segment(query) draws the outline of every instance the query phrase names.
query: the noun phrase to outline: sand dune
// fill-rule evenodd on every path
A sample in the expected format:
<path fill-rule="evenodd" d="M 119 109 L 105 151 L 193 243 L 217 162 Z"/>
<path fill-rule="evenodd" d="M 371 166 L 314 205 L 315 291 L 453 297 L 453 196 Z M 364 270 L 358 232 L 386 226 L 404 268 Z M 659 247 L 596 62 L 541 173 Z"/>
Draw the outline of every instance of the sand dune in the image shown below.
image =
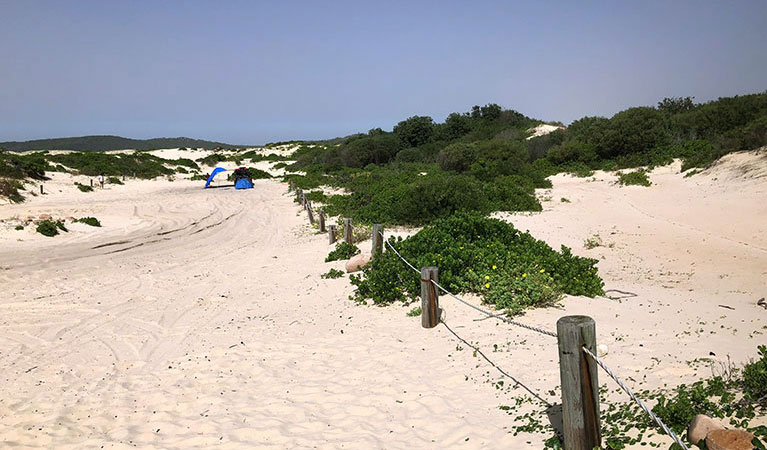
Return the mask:
<path fill-rule="evenodd" d="M 0 232 L 0 377 L 0 440 L 5 447 L 110 448 L 272 447 L 277 448 L 541 448 L 546 435 L 509 432 L 514 418 L 498 407 L 528 393 L 503 376 L 442 326 L 427 331 L 400 306 L 381 308 L 358 306 L 347 299 L 352 290 L 347 279 L 323 280 L 318 275 L 344 263 L 323 263 L 328 250 L 326 236 L 315 233 L 281 182 L 260 180 L 252 191 L 202 190 L 199 182 L 137 181 L 88 194 L 66 189 L 0 209 L 0 220 L 46 213 L 59 217 L 92 215 L 103 220 L 104 228 L 74 227 L 70 233 L 51 238 L 5 226 Z M 542 214 L 498 214 L 554 246 L 569 245 L 576 254 L 596 257 L 607 287 L 637 293 L 623 300 L 566 298 L 561 309 L 534 310 L 519 320 L 551 330 L 561 315 L 586 313 L 597 320 L 598 342 L 609 345 L 607 360 L 634 388 L 654 388 L 689 381 L 711 372 L 706 364 L 687 364 L 697 358 L 745 362 L 766 339 L 766 313 L 755 301 L 767 294 L 767 206 L 763 203 L 767 178 L 723 178 L 762 156 L 738 155 L 701 174 L 684 179 L 675 165 L 652 172 L 653 187 L 615 187 L 613 174 L 598 173 L 594 181 L 556 175 Z M 554 339 L 480 318 L 476 313 L 444 297 L 445 320 L 456 333 L 472 343 L 547 403 L 559 403 L 557 352 Z M 583 248 L 583 240 L 597 233 L 604 245 L 590 250 Z M 546 408 L 525 402 L 512 415 Z M 627 400 L 613 391 L 603 402 Z M 72 185 L 68 174 L 50 184 Z M 616 387 L 600 373 L 601 383 Z M 668 439 L 658 435 L 651 440 L 668 443 Z"/>

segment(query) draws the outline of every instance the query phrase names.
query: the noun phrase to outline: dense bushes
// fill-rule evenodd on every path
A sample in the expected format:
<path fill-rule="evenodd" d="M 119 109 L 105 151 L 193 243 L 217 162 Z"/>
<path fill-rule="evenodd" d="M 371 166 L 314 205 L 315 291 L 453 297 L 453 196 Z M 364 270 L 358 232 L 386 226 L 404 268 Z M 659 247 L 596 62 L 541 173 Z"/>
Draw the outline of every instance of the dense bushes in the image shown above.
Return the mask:
<path fill-rule="evenodd" d="M 11 202 L 16 203 L 20 203 L 24 201 L 24 197 L 20 194 L 19 190 L 24 190 L 23 184 L 18 180 L 10 179 L 12 180 L 6 180 L 0 179 L 0 197 L 4 197 L 8 198 Z"/>
<path fill-rule="evenodd" d="M 758 346 L 759 359 L 745 366 L 743 374 L 743 389 L 748 398 L 753 401 L 764 400 L 767 395 L 767 345 Z"/>
<path fill-rule="evenodd" d="M 22 155 L 17 154 L 13 154 L 0 150 L 0 177 L 18 179 L 33 178 L 31 179 L 41 180 L 45 179 L 45 171 L 53 169 L 50 166 L 43 153 L 34 153 Z"/>
<path fill-rule="evenodd" d="M 529 181 L 525 184 L 515 177 L 501 177 L 493 183 L 484 182 L 472 176 L 440 171 L 436 166 L 411 165 L 388 169 L 372 167 L 370 171 L 358 172 L 344 183 L 344 187 L 353 193 L 349 195 L 335 195 L 328 198 L 326 211 L 332 215 L 343 215 L 364 223 L 409 224 L 425 224 L 436 218 L 446 217 L 458 211 L 471 211 L 486 213 L 499 210 L 526 211 L 540 211 L 541 207 L 533 195 L 533 183 Z"/>
<path fill-rule="evenodd" d="M 601 294 L 603 284 L 597 273 L 596 260 L 573 256 L 568 248 L 562 247 L 561 253 L 553 250 L 545 243 L 537 240 L 527 233 L 521 233 L 508 223 L 474 214 L 459 213 L 448 218 L 437 220 L 416 234 L 404 240 L 388 240 L 403 256 L 417 267 L 438 266 L 441 284 L 454 292 L 475 292 L 484 296 L 485 301 L 516 314 L 527 307 L 549 304 L 559 298 L 560 293 L 592 296 Z M 409 302 L 420 293 L 420 279 L 391 251 L 376 256 L 372 262 L 363 269 L 363 275 L 351 277 L 356 288 L 355 297 L 359 302 L 371 299 L 374 303 Z"/>
<path fill-rule="evenodd" d="M 166 168 L 164 164 L 170 161 L 143 152 L 113 154 L 89 152 L 75 152 L 71 153 L 47 156 L 48 160 L 54 162 L 62 164 L 77 171 L 81 174 L 91 176 L 103 174 L 107 176 L 134 176 L 138 178 L 148 179 L 164 175 L 170 175 L 174 173 L 173 169 Z"/>

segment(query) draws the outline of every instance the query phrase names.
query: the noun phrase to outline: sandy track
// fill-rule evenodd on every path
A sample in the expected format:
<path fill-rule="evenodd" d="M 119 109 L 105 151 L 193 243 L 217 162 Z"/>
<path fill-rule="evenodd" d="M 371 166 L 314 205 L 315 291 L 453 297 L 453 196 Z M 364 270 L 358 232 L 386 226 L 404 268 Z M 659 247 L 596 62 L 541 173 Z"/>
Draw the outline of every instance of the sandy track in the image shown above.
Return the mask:
<path fill-rule="evenodd" d="M 201 190 L 180 184 L 152 195 L 117 196 L 104 192 L 92 211 L 124 210 L 132 219 L 131 228 L 116 230 L 106 227 L 89 236 L 62 236 L 58 246 L 45 239 L 29 249 L 2 252 L 2 283 L 7 294 L 0 303 L 0 363 L 4 380 L 0 392 L 0 440 L 11 446 L 94 447 L 98 446 L 191 447 L 223 443 L 228 446 L 321 447 L 382 448 L 463 444 L 470 448 L 512 438 L 503 428 L 508 419 L 498 408 L 495 390 L 465 380 L 464 373 L 455 371 L 446 356 L 457 345 L 441 331 L 422 331 L 417 320 L 405 316 L 404 309 L 359 308 L 346 298 L 350 292 L 347 279 L 321 281 L 319 275 L 331 266 L 321 262 L 328 251 L 326 238 L 311 231 L 281 184 L 261 181 L 253 191 Z M 463 364 L 467 369 L 475 361 L 469 357 Z"/>

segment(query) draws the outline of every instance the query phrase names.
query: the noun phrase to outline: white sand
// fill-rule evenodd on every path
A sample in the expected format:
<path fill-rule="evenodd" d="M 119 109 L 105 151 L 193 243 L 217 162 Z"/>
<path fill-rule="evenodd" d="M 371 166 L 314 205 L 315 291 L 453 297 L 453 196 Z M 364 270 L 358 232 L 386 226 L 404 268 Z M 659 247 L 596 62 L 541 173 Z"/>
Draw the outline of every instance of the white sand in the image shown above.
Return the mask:
<path fill-rule="evenodd" d="M 274 447 L 365 448 L 540 448 L 547 435 L 511 434 L 512 416 L 499 409 L 525 393 L 441 327 L 424 331 L 419 319 L 405 316 L 410 307 L 361 307 L 346 299 L 353 290 L 347 279 L 323 280 L 318 275 L 344 262 L 326 264 L 327 238 L 312 230 L 282 183 L 260 180 L 254 190 L 200 189 L 201 182 L 133 181 L 89 194 L 75 190 L 70 175 L 57 174 L 45 185 L 51 194 L 31 198 L 27 204 L 0 206 L 0 355 L 0 440 L 5 447 L 106 448 Z M 686 179 L 672 166 L 651 173 L 652 188 L 614 186 L 614 174 L 598 174 L 595 181 L 557 175 L 543 214 L 503 216 L 554 246 L 569 245 L 576 254 L 597 257 L 606 286 L 639 294 L 623 300 L 567 298 L 562 309 L 533 310 L 519 320 L 550 329 L 565 314 L 589 314 L 597 320 L 598 341 L 610 347 L 605 360 L 636 389 L 673 385 L 711 374 L 707 364 L 687 364 L 699 357 L 743 363 L 767 340 L 767 312 L 754 303 L 767 294 L 766 177 L 758 177 L 765 156 L 742 154 L 729 156 L 719 167 Z M 480 318 L 476 313 L 443 296 L 446 321 L 460 336 L 474 343 L 507 372 L 548 402 L 559 403 L 557 352 L 554 339 Z M 30 230 L 14 231 L 12 218 L 43 214 L 99 217 L 104 228 L 76 224 L 69 233 L 48 239 Z M 605 246 L 584 250 L 583 240 L 598 232 Z M 747 164 L 757 168 L 747 177 L 737 175 Z M 526 403 L 512 415 L 540 408 Z M 606 401 L 627 399 L 612 391 Z M 615 386 L 600 372 L 601 383 Z M 500 390 L 492 383 L 506 381 Z M 664 436 L 653 440 L 669 444 Z"/>
<path fill-rule="evenodd" d="M 527 131 L 532 132 L 531 136 L 527 137 L 528 140 L 537 137 L 549 134 L 557 130 L 564 130 L 565 128 L 561 126 L 545 124 L 539 124 L 539 125 Z"/>

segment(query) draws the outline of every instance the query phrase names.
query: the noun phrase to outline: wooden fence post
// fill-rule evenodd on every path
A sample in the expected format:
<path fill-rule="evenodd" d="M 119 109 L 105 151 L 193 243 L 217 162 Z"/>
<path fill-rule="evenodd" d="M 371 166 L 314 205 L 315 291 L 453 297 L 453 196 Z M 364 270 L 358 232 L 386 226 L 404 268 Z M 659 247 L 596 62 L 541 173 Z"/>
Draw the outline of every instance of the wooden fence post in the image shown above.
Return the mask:
<path fill-rule="evenodd" d="M 590 450 L 601 447 L 601 439 L 599 417 L 599 388 L 597 375 L 598 371 L 597 364 L 582 350 L 584 346 L 595 354 L 597 353 L 595 334 L 595 321 L 587 316 L 564 316 L 557 321 L 557 332 L 560 366 L 562 397 L 564 450 Z"/>
<path fill-rule="evenodd" d="M 425 328 L 432 328 L 438 325 L 440 321 L 439 312 L 439 301 L 437 289 L 431 280 L 438 282 L 438 269 L 435 267 L 423 267 L 421 270 L 421 310 L 422 326 Z"/>
<path fill-rule="evenodd" d="M 343 237 L 345 242 L 349 244 L 353 245 L 353 234 L 352 223 L 351 218 L 344 218 L 344 232 Z"/>
<path fill-rule="evenodd" d="M 372 230 L 372 245 L 371 256 L 382 252 L 383 248 L 383 239 L 384 239 L 382 235 L 384 230 L 383 225 L 379 224 L 374 224 Z"/>
<path fill-rule="evenodd" d="M 326 232 L 325 221 L 325 214 L 323 209 L 320 209 L 319 214 L 319 226 L 320 232 Z"/>
<path fill-rule="evenodd" d="M 299 204 L 301 201 L 301 197 L 302 191 L 299 187 L 295 192 L 296 192 L 296 200 Z"/>
<path fill-rule="evenodd" d="M 337 238 L 337 229 L 336 225 L 329 225 L 328 230 L 329 245 L 332 245 L 336 242 Z"/>
<path fill-rule="evenodd" d="M 90 187 L 93 187 L 93 179 L 88 180 L 90 181 Z"/>
<path fill-rule="evenodd" d="M 308 214 L 309 220 L 312 225 L 314 224 L 314 218 L 310 200 L 309 202 L 308 200 L 306 203 L 306 209 Z"/>
<path fill-rule="evenodd" d="M 40 194 L 43 195 L 44 193 L 44 187 L 42 183 L 40 186 Z"/>
<path fill-rule="evenodd" d="M 289 192 L 290 192 L 294 191 L 295 187 L 293 179 L 289 180 Z"/>

